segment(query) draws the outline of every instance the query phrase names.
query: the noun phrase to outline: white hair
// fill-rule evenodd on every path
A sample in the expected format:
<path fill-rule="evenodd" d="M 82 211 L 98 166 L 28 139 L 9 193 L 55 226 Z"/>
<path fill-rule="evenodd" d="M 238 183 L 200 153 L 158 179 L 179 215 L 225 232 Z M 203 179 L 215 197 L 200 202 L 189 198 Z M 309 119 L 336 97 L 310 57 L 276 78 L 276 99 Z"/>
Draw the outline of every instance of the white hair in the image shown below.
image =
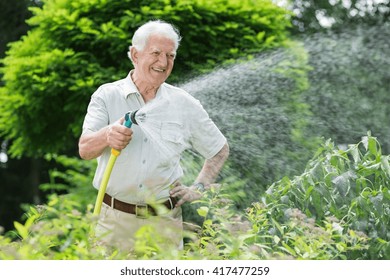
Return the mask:
<path fill-rule="evenodd" d="M 153 20 L 144 24 L 137 29 L 134 34 L 132 39 L 132 43 L 129 47 L 128 57 L 132 60 L 131 53 L 131 48 L 135 48 L 136 50 L 141 51 L 145 48 L 147 42 L 151 35 L 159 35 L 169 39 L 173 41 L 175 46 L 175 52 L 178 48 L 181 40 L 180 34 L 177 28 L 170 24 L 161 20 Z"/>

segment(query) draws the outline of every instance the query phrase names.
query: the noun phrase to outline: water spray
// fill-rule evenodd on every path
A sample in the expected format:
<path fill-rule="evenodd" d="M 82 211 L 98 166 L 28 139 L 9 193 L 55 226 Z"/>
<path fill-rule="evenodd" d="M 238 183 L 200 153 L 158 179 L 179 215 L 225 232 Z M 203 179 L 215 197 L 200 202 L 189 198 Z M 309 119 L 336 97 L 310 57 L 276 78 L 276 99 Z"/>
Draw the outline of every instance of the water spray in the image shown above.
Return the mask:
<path fill-rule="evenodd" d="M 106 190 L 107 186 L 113 167 L 118 156 L 120 155 L 121 151 L 112 148 L 111 150 L 111 154 L 104 173 L 102 181 L 99 189 L 98 194 L 95 205 L 94 212 L 95 215 L 99 215 L 100 213 L 103 200 Z M 135 118 L 136 111 L 132 112 L 129 112 L 125 114 L 125 119 L 123 125 L 129 128 L 131 128 L 132 124 L 138 124 Z"/>

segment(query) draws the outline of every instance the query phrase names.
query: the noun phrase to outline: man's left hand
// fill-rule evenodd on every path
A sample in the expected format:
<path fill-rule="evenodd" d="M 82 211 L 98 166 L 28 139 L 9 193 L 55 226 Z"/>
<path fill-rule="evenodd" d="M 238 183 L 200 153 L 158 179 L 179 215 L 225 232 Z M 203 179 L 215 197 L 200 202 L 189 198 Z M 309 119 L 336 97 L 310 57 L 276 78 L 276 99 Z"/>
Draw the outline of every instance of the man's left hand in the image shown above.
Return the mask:
<path fill-rule="evenodd" d="M 183 185 L 179 182 L 174 182 L 173 187 L 170 191 L 170 196 L 180 198 L 174 207 L 178 207 L 182 205 L 186 202 L 191 202 L 199 199 L 203 196 L 202 195 L 197 189 L 195 186 L 190 186 L 190 187 Z"/>

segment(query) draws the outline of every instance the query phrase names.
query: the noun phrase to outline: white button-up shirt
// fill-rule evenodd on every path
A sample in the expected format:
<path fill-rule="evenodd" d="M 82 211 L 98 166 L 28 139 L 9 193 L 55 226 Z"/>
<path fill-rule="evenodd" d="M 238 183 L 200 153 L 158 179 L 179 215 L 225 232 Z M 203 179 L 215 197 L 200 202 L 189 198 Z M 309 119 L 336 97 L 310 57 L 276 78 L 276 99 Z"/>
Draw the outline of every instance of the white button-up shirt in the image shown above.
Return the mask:
<path fill-rule="evenodd" d="M 160 86 L 154 99 L 145 104 L 144 100 L 133 82 L 130 74 L 124 79 L 103 85 L 92 95 L 85 118 L 83 126 L 83 133 L 95 132 L 123 117 L 127 112 L 137 110 L 136 119 L 139 125 L 132 124 L 133 136 L 128 146 L 122 150 L 115 163 L 108 183 L 106 192 L 117 199 L 130 203 L 144 203 L 157 200 L 166 200 L 169 196 L 169 186 L 180 178 L 184 174 L 180 164 L 181 153 L 187 149 L 194 149 L 205 158 L 209 159 L 218 153 L 226 143 L 226 139 L 211 119 L 198 100 L 183 90 L 165 83 Z M 105 169 L 111 154 L 111 148 L 106 148 L 101 156 L 97 158 L 98 164 L 93 182 L 94 187 L 99 189 Z"/>

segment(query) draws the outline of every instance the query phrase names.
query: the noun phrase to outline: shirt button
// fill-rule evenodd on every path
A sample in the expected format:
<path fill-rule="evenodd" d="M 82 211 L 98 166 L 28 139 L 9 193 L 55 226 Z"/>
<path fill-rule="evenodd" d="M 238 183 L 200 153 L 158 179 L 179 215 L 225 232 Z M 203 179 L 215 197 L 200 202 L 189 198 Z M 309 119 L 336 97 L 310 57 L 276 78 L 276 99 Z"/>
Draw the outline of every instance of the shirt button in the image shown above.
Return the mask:
<path fill-rule="evenodd" d="M 141 183 L 139 186 L 140 190 L 143 186 Z"/>
<path fill-rule="evenodd" d="M 146 160 L 143 160 L 142 163 L 145 164 L 146 162 Z"/>
<path fill-rule="evenodd" d="M 149 140 L 146 138 L 145 137 L 144 142 L 147 142 Z"/>

